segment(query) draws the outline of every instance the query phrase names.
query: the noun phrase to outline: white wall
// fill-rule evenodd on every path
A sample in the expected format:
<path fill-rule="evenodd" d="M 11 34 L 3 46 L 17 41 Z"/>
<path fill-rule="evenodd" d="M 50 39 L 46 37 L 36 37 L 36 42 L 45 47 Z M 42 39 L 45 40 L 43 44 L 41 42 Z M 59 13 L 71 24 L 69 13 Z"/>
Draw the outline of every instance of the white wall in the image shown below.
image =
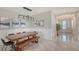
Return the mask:
<path fill-rule="evenodd" d="M 18 17 L 18 14 L 15 12 L 11 12 L 13 11 L 6 10 L 2 8 L 0 8 L 0 16 L 4 16 L 12 18 L 16 17 L 14 18 Z"/>
<path fill-rule="evenodd" d="M 54 13 L 53 12 L 52 10 L 51 12 L 51 28 L 52 40 L 55 41 L 57 35 L 56 32 L 56 17 Z"/>
<path fill-rule="evenodd" d="M 37 18 L 37 20 L 44 20 L 44 27 L 42 28 L 37 28 L 41 30 L 40 34 L 41 32 L 41 36 L 43 39 L 52 40 L 52 33 L 53 27 L 51 26 L 51 22 L 53 23 L 52 25 L 55 26 L 53 25 L 54 23 L 51 21 L 53 18 L 53 22 L 54 20 L 55 19 L 51 16 L 55 16 L 51 14 L 53 13 L 50 11 L 42 13 L 41 13 L 37 15 L 35 15 L 33 16 Z M 54 33 L 54 32 L 53 31 L 53 33 Z"/>
<path fill-rule="evenodd" d="M 76 33 L 77 37 L 76 37 L 79 41 L 79 11 L 77 11 L 76 14 Z"/>

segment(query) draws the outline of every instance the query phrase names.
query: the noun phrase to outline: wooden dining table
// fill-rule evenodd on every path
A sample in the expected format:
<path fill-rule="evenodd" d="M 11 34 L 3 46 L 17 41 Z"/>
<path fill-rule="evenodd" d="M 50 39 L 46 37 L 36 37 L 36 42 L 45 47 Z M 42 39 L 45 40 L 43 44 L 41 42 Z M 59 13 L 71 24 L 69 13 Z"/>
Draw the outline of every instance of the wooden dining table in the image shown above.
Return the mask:
<path fill-rule="evenodd" d="M 37 36 L 35 35 L 39 33 L 33 32 L 28 32 L 26 33 L 22 33 L 13 35 L 7 36 L 6 37 L 8 40 L 13 41 L 18 41 L 19 39 L 26 38 L 30 36 Z"/>
<path fill-rule="evenodd" d="M 16 42 L 16 46 L 17 50 L 22 50 L 22 48 L 30 42 L 38 41 L 38 39 L 35 39 L 38 37 L 35 35 L 39 34 L 35 32 L 28 32 L 26 33 L 22 33 L 13 35 L 7 36 L 6 37 L 7 39 L 13 42 Z M 20 42 L 18 42 L 24 38 L 26 38 L 25 41 Z M 32 38 L 29 37 L 32 36 Z M 19 44 L 18 45 L 18 43 L 19 43 Z"/>

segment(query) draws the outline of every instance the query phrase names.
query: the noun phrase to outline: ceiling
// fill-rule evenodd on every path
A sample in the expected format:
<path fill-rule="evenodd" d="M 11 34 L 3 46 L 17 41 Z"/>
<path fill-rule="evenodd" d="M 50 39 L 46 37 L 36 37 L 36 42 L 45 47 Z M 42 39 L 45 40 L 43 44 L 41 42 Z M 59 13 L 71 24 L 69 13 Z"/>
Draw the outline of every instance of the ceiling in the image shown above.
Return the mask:
<path fill-rule="evenodd" d="M 30 12 L 29 13 L 26 9 L 25 11 L 22 7 L 0 7 L 0 8 L 10 11 L 15 12 L 19 14 L 28 15 L 26 14 L 34 15 L 44 12 L 52 10 L 55 15 L 56 13 L 56 15 L 68 12 L 74 12 L 78 10 L 79 10 L 79 8 L 77 7 L 27 7 L 33 10 Z"/>
<path fill-rule="evenodd" d="M 56 13 L 56 15 L 68 12 L 74 12 L 79 10 L 79 8 L 77 7 L 31 7 L 29 8 L 33 10 L 33 14 L 36 14 L 48 11 L 52 10 L 55 15 Z"/>

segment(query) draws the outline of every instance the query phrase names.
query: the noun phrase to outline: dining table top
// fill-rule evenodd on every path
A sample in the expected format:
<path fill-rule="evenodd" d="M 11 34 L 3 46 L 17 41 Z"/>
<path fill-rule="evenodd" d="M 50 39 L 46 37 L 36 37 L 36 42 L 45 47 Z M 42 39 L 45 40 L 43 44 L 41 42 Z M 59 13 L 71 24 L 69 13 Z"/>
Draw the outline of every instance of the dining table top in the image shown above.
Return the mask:
<path fill-rule="evenodd" d="M 36 35 L 38 33 L 34 32 L 28 32 L 26 33 L 22 33 L 13 35 L 7 36 L 5 37 L 8 39 L 12 41 L 14 41 L 14 40 L 23 38 Z"/>

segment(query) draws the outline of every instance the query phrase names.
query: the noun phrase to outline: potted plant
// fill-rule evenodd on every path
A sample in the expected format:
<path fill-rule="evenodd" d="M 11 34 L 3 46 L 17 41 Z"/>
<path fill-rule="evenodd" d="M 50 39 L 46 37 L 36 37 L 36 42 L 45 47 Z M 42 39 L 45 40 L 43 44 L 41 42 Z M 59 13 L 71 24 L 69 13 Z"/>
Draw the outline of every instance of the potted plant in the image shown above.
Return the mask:
<path fill-rule="evenodd" d="M 58 36 L 58 32 L 60 29 L 60 24 L 58 22 L 56 25 L 57 36 Z"/>

